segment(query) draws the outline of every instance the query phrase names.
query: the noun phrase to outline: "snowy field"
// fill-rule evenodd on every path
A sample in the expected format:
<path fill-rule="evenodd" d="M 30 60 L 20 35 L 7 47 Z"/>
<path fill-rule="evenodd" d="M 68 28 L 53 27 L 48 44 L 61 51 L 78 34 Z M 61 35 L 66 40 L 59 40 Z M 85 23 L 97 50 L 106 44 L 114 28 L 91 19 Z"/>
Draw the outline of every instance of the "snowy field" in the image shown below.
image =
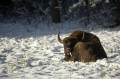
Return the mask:
<path fill-rule="evenodd" d="M 77 22 L 66 22 L 59 24 L 46 23 L 36 24 L 34 23 L 30 25 L 29 24 L 13 23 L 0 23 L 0 79 L 120 79 L 120 30 L 120 26 L 116 28 L 101 28 L 101 27 L 94 24 L 92 24 L 88 26 L 87 27 L 83 25 L 76 21 Z M 67 62 L 63 61 L 64 56 L 63 49 L 63 45 L 58 42 L 57 39 L 57 34 L 60 30 L 61 34 L 62 35 L 60 35 L 62 39 L 67 36 L 72 32 L 75 30 L 83 30 L 92 33 L 96 35 L 100 38 L 102 44 L 107 54 L 108 58 L 108 59 L 97 60 L 97 62 L 86 63 L 78 62 Z M 94 27 L 94 28 L 91 27 L 95 26 Z"/>

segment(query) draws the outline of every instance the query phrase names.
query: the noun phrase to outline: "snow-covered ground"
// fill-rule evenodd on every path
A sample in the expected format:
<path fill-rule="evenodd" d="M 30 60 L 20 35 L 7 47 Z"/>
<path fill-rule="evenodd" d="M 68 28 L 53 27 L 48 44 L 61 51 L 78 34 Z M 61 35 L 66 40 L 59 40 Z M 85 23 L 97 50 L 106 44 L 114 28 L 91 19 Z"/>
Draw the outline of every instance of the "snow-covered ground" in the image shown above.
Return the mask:
<path fill-rule="evenodd" d="M 88 26 L 87 27 L 83 25 L 76 21 L 77 22 L 66 22 L 59 24 L 46 23 L 32 24 L 31 25 L 18 23 L 0 23 L 0 79 L 120 79 L 120 45 L 119 47 L 120 41 L 120 26 L 116 28 L 101 28 L 101 27 L 94 24 L 92 24 Z M 60 30 L 61 34 L 61 38 L 63 38 L 67 36 L 76 29 L 78 30 L 82 30 L 93 33 L 99 37 L 108 57 L 108 59 L 97 60 L 97 62 L 84 63 L 82 62 L 67 62 L 63 61 L 64 56 L 63 49 L 63 45 L 58 42 L 57 39 L 57 34 Z"/>

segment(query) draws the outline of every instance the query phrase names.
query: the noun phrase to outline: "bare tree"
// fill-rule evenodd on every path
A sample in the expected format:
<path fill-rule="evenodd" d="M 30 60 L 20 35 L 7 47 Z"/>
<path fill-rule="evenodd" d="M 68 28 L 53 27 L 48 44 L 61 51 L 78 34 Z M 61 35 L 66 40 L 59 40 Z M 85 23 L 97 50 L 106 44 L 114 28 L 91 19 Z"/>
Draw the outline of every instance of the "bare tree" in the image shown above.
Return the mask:
<path fill-rule="evenodd" d="M 0 14 L 1 14 L 6 17 L 7 16 L 11 14 L 12 12 L 13 7 L 13 3 L 12 0 L 0 0 Z"/>
<path fill-rule="evenodd" d="M 90 22 L 89 20 L 90 14 L 89 6 L 90 8 L 89 4 L 89 0 L 85 0 L 87 13 L 87 24 L 91 23 Z"/>
<path fill-rule="evenodd" d="M 60 12 L 58 7 L 58 3 L 57 0 L 52 0 L 52 22 L 55 23 L 60 23 L 61 22 L 60 17 Z"/>
<path fill-rule="evenodd" d="M 116 26 L 120 25 L 120 0 L 116 0 L 117 10 L 117 17 L 116 22 Z"/>

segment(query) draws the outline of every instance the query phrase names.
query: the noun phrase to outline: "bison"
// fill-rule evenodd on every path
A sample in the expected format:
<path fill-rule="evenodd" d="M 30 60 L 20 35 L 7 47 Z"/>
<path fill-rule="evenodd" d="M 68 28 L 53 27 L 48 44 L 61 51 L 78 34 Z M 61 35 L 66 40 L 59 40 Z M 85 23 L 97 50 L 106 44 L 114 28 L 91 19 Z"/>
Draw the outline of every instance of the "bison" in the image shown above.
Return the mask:
<path fill-rule="evenodd" d="M 78 30 L 76 31 L 74 31 L 70 36 L 66 37 L 62 40 L 60 38 L 60 31 L 58 34 L 58 41 L 64 45 L 64 50 L 65 56 L 64 60 L 67 61 L 77 61 L 88 62 L 95 61 L 100 58 L 107 58 L 107 56 L 103 48 L 99 39 L 96 35 L 86 32 Z"/>

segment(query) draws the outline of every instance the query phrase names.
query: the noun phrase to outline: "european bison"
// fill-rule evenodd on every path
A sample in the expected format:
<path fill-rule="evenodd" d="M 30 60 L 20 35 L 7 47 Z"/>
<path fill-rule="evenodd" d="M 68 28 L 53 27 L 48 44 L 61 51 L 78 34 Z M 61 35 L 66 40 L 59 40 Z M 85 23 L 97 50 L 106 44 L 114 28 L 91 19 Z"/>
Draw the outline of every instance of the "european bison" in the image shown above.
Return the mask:
<path fill-rule="evenodd" d="M 90 33 L 82 31 L 76 30 L 78 31 L 74 31 L 70 36 L 65 38 L 62 40 L 60 38 L 60 31 L 58 34 L 58 41 L 64 45 L 64 50 L 65 56 L 64 60 L 67 61 L 77 61 L 88 62 L 95 61 L 100 58 L 107 58 L 107 56 L 102 46 L 98 37 Z"/>

